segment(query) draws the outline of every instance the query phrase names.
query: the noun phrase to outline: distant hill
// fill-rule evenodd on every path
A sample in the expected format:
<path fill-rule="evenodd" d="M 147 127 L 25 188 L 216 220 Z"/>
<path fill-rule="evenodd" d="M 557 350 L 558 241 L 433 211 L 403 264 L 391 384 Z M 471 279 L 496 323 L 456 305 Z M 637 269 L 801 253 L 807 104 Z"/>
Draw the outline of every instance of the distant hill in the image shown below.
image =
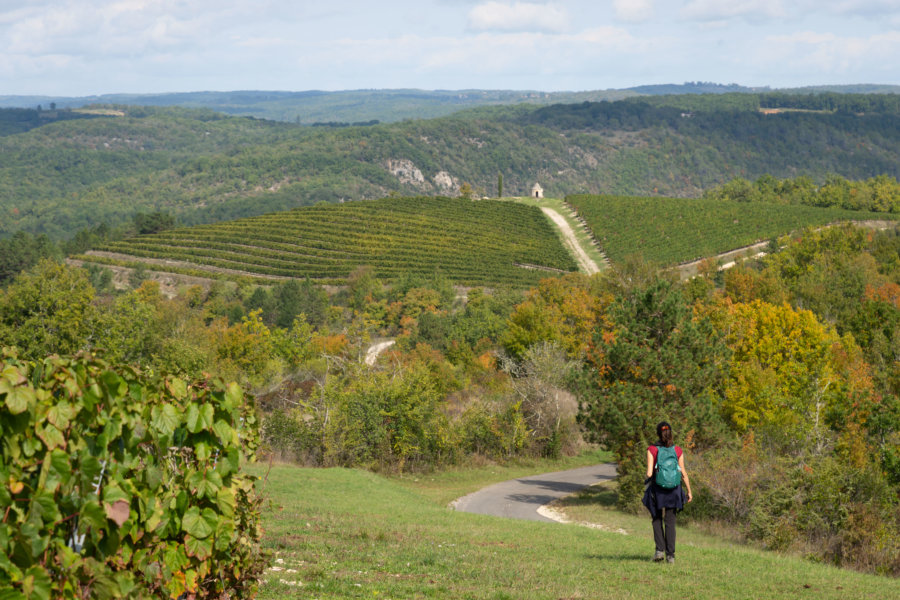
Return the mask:
<path fill-rule="evenodd" d="M 308 127 L 290 123 L 229 116 L 206 109 L 159 107 L 124 107 L 92 112 L 92 118 L 58 120 L 0 137 L 0 237 L 22 229 L 61 238 L 102 222 L 112 225 L 130 221 L 135 212 L 167 212 L 187 226 L 255 215 L 317 203 L 378 198 L 388 196 L 457 195 L 465 183 L 479 196 L 496 196 L 498 176 L 502 174 L 504 195 L 526 195 L 537 180 L 551 197 L 577 193 L 690 197 L 737 177 L 754 179 L 766 173 L 782 178 L 804 175 L 822 183 L 830 172 L 855 180 L 882 174 L 900 177 L 900 94 L 758 93 L 693 94 L 633 97 L 621 101 L 547 105 L 483 106 L 435 119 L 352 127 Z"/>
<path fill-rule="evenodd" d="M 540 105 L 621 100 L 628 97 L 685 94 L 755 93 L 769 91 L 769 88 L 754 88 L 731 84 L 726 85 L 708 82 L 688 82 L 683 84 L 644 85 L 630 88 L 571 92 L 549 92 L 530 90 L 431 90 L 405 89 L 329 91 L 208 91 L 150 94 L 112 94 L 78 97 L 26 96 L 0 96 L 0 107 L 35 108 L 40 105 L 45 110 L 52 104 L 59 108 L 76 108 L 92 105 L 172 106 L 209 109 L 233 116 L 246 116 L 305 124 L 322 123 L 396 122 L 408 119 L 436 118 L 474 107 L 520 104 Z M 832 92 L 843 93 L 899 93 L 900 86 L 862 84 L 846 86 L 824 86 L 778 90 L 790 93 Z"/>
<path fill-rule="evenodd" d="M 75 108 L 98 104 L 165 107 L 205 108 L 233 116 L 246 116 L 305 124 L 323 123 L 394 122 L 410 119 L 436 118 L 474 107 L 519 104 L 549 104 L 563 102 L 614 100 L 637 95 L 628 90 L 613 90 L 586 92 L 559 92 L 484 90 L 436 90 L 392 89 L 394 90 L 310 91 L 295 92 L 271 91 L 196 92 L 162 94 L 112 94 L 80 97 L 19 96 L 0 96 L 0 107 L 47 107 L 52 103 L 61 108 Z"/>

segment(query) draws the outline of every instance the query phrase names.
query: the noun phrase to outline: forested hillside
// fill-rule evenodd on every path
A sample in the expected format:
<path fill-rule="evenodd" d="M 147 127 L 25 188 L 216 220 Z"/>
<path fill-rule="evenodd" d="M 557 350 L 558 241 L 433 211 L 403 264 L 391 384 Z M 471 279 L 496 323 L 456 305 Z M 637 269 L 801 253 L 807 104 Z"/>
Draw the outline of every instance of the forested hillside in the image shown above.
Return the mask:
<path fill-rule="evenodd" d="M 706 189 L 737 177 L 756 178 L 767 173 L 780 177 L 807 176 L 820 183 L 831 173 L 854 179 L 900 174 L 900 121 L 896 95 L 833 95 L 726 94 L 668 97 L 570 105 L 481 108 L 438 119 L 353 127 L 309 127 L 223 115 L 203 110 L 120 107 L 122 115 L 57 122 L 0 138 L 0 215 L 0 236 L 24 230 L 61 238 L 103 222 L 113 225 L 129 221 L 136 212 L 167 211 L 184 224 L 212 222 L 326 201 L 353 200 L 401 195 L 456 195 L 465 182 L 479 195 L 495 195 L 502 174 L 505 195 L 526 194 L 537 180 L 552 197 L 573 193 L 611 193 L 629 195 L 698 196 Z M 773 108 L 771 115 L 760 111 L 767 104 L 791 104 Z"/>

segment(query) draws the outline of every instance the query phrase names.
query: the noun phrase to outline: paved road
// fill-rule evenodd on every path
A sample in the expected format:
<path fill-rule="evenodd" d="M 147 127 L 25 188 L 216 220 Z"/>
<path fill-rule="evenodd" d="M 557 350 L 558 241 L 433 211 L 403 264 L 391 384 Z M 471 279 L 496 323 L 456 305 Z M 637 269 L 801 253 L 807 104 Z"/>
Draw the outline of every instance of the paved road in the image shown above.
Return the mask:
<path fill-rule="evenodd" d="M 552 521 L 537 512 L 540 507 L 562 497 L 572 494 L 589 485 L 614 478 L 616 473 L 614 464 L 599 464 L 576 469 L 521 478 L 495 484 L 461 498 L 454 502 L 454 508 L 458 511 L 512 518 L 541 521 Z"/>

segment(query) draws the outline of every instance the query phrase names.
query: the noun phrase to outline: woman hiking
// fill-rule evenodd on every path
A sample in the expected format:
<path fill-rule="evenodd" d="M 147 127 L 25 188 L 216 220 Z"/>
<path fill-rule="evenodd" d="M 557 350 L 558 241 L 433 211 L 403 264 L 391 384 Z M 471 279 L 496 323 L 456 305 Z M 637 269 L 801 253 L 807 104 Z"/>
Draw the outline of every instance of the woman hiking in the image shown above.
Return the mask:
<path fill-rule="evenodd" d="M 685 468 L 683 452 L 680 447 L 674 445 L 671 426 L 664 421 L 657 425 L 658 442 L 647 449 L 646 489 L 642 501 L 651 514 L 656 549 L 653 559 L 656 563 L 664 559 L 670 563 L 675 563 L 676 519 L 677 512 L 683 509 L 685 503 L 693 500 L 688 474 Z M 682 480 L 687 493 L 686 498 L 682 485 Z"/>

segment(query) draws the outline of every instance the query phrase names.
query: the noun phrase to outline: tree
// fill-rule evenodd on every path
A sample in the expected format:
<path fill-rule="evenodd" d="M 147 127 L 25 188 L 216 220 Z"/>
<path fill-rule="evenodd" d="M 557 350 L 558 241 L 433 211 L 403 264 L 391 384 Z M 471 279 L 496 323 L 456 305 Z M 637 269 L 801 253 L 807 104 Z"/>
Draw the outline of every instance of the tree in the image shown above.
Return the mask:
<path fill-rule="evenodd" d="M 642 488 L 645 448 L 654 439 L 656 422 L 667 419 L 679 431 L 684 445 L 706 447 L 720 440 L 726 430 L 717 409 L 722 383 L 722 366 L 726 362 L 728 351 L 721 336 L 708 318 L 695 317 L 678 284 L 659 279 L 648 284 L 625 290 L 618 296 L 610 309 L 610 326 L 596 330 L 582 381 L 583 394 L 578 421 L 586 428 L 588 439 L 602 444 L 614 452 L 619 465 L 620 483 L 620 504 L 634 507 Z"/>
<path fill-rule="evenodd" d="M 138 234 L 144 234 L 157 233 L 168 229 L 172 229 L 175 225 L 175 218 L 170 214 L 157 211 L 149 214 L 139 212 L 134 215 L 133 222 L 136 230 Z"/>
<path fill-rule="evenodd" d="M 503 197 L 503 178 L 502 174 L 498 173 L 498 182 L 497 184 L 498 190 L 497 194 L 499 199 Z"/>
<path fill-rule="evenodd" d="M 556 342 L 572 357 L 581 357 L 588 349 L 592 335 L 598 327 L 603 327 L 606 309 L 612 298 L 599 289 L 599 280 L 579 273 L 573 273 L 557 278 L 548 278 L 541 281 L 536 289 L 530 291 L 524 302 L 518 304 L 509 319 L 509 327 L 502 341 L 506 351 L 516 358 L 521 358 L 529 347 L 539 342 Z"/>
<path fill-rule="evenodd" d="M 0 345 L 14 345 L 21 349 L 21 356 L 28 358 L 42 358 L 47 355 L 73 353 L 88 345 L 95 317 L 93 305 L 94 290 L 89 281 L 87 272 L 83 269 L 67 267 L 50 259 L 43 259 L 34 268 L 19 275 L 4 294 L 0 294 Z"/>

